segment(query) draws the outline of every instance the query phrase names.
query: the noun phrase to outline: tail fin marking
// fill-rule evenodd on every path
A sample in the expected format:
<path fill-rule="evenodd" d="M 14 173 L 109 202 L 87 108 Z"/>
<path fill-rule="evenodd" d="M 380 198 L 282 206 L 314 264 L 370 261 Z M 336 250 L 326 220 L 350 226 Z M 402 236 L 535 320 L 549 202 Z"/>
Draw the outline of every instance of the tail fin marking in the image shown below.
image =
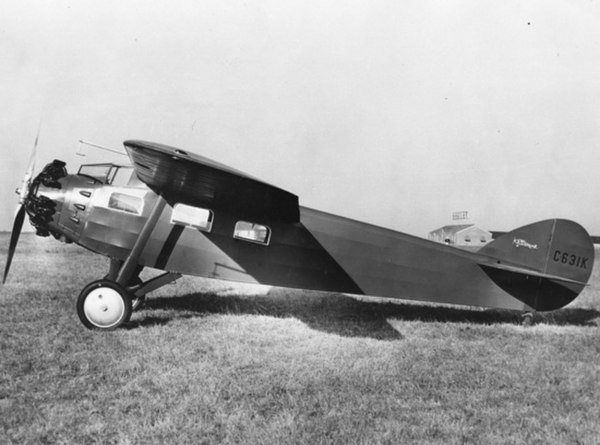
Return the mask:
<path fill-rule="evenodd" d="M 542 311 L 558 309 L 572 301 L 586 285 L 591 274 L 594 260 L 594 247 L 588 234 L 583 227 L 572 221 L 561 219 L 543 221 L 525 226 L 503 235 L 477 252 L 483 257 L 478 263 L 488 276 L 501 288 L 534 309 Z"/>

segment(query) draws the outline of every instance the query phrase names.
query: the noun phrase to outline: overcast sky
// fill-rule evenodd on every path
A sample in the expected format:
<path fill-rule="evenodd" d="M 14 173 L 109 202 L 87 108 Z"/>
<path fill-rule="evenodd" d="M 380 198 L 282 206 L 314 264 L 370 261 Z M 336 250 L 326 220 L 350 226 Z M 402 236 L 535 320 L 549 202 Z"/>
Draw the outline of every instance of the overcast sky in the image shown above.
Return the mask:
<path fill-rule="evenodd" d="M 0 9 L 0 107 L 1 138 L 0 195 L 5 210 L 0 214 L 0 230 L 10 230 L 17 203 L 14 189 L 19 186 L 41 121 L 37 171 L 54 158 L 66 160 L 71 173 L 83 162 L 127 161 L 127 157 L 86 149 L 87 157 L 76 156 L 79 138 L 119 149 L 124 139 L 144 139 L 172 145 L 215 159 L 299 195 L 301 204 L 422 236 L 451 220 L 452 211 L 469 211 L 470 221 L 490 230 L 505 230 L 541 219 L 561 216 L 578 221 L 592 233 L 600 236 L 600 173 L 600 5 L 598 1 L 481 1 L 326 1 L 189 1 L 3 0 Z"/>

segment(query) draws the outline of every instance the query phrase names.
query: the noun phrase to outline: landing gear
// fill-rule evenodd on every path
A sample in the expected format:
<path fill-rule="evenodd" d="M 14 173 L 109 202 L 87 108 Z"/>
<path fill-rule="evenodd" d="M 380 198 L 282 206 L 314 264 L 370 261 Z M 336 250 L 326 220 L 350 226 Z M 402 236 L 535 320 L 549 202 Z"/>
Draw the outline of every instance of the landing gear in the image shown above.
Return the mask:
<path fill-rule="evenodd" d="M 97 329 L 112 330 L 129 321 L 133 311 L 139 309 L 145 300 L 147 294 L 181 278 L 180 274 L 167 272 L 144 282 L 140 281 L 136 286 L 126 287 L 107 278 L 92 282 L 85 287 L 79 296 L 77 303 L 77 312 L 80 319 L 85 326 L 90 329 Z"/>
<path fill-rule="evenodd" d="M 140 288 L 144 284 L 139 275 L 143 271 L 143 266 L 138 266 L 135 270 L 132 276 L 125 287 L 131 296 L 132 304 L 132 311 L 135 311 L 141 308 L 145 300 L 145 294 L 139 294 L 136 290 Z M 104 280 L 115 281 L 123 265 L 123 261 L 112 259 L 110 261 L 109 273 L 104 276 Z"/>
<path fill-rule="evenodd" d="M 530 311 L 526 311 L 521 314 L 521 324 L 524 326 L 531 326 L 533 323 L 534 313 Z"/>
<path fill-rule="evenodd" d="M 109 273 L 104 279 L 92 282 L 83 289 L 77 301 L 77 310 L 79 318 L 87 328 L 110 330 L 118 327 L 129 320 L 133 309 L 139 308 L 143 302 L 146 294 L 178 279 L 180 274 L 167 272 L 143 283 L 139 276 L 143 268 L 139 261 L 143 250 L 166 204 L 165 198 L 159 195 L 150 214 L 125 260 L 111 259 Z"/>
<path fill-rule="evenodd" d="M 77 312 L 80 319 L 85 326 L 90 329 L 96 329 L 111 330 L 116 328 L 130 319 L 132 311 L 132 298 L 128 291 L 120 285 L 110 280 L 98 280 L 87 285 L 80 294 L 77 301 Z"/>
<path fill-rule="evenodd" d="M 132 299 L 132 311 L 136 311 L 141 308 L 145 300 L 146 295 L 141 295 L 140 297 L 136 297 L 134 294 L 134 297 Z"/>

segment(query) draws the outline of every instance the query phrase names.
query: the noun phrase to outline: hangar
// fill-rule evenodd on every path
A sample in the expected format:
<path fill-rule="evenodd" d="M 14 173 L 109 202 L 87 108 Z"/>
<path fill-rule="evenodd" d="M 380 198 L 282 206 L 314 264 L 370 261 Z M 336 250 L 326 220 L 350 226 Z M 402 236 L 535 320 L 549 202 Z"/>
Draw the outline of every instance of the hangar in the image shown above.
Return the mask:
<path fill-rule="evenodd" d="M 492 240 L 492 233 L 482 229 L 473 224 L 465 224 L 461 225 L 447 225 L 428 233 L 428 239 L 434 241 L 458 247 L 474 247 L 478 248 L 483 246 Z"/>

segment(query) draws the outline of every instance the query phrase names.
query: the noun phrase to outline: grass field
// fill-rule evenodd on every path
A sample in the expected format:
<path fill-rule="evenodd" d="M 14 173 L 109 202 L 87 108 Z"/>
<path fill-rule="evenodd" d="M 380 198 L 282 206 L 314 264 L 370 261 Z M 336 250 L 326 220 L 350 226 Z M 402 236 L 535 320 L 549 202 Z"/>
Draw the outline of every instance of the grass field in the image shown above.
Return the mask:
<path fill-rule="evenodd" d="M 135 313 L 129 326 L 112 332 L 90 332 L 81 325 L 75 311 L 75 299 L 83 286 L 107 273 L 107 260 L 74 246 L 24 234 L 17 251 L 9 280 L 0 292 L 0 443 L 48 443 L 115 444 L 160 443 L 508 443 L 513 444 L 600 443 L 600 271 L 595 268 L 592 283 L 574 303 L 561 311 L 536 316 L 535 326 L 520 326 L 520 313 L 361 301 L 340 295 L 262 287 L 239 286 L 187 277 L 152 294 L 142 310 Z M 0 235 L 3 270 L 8 236 Z"/>

